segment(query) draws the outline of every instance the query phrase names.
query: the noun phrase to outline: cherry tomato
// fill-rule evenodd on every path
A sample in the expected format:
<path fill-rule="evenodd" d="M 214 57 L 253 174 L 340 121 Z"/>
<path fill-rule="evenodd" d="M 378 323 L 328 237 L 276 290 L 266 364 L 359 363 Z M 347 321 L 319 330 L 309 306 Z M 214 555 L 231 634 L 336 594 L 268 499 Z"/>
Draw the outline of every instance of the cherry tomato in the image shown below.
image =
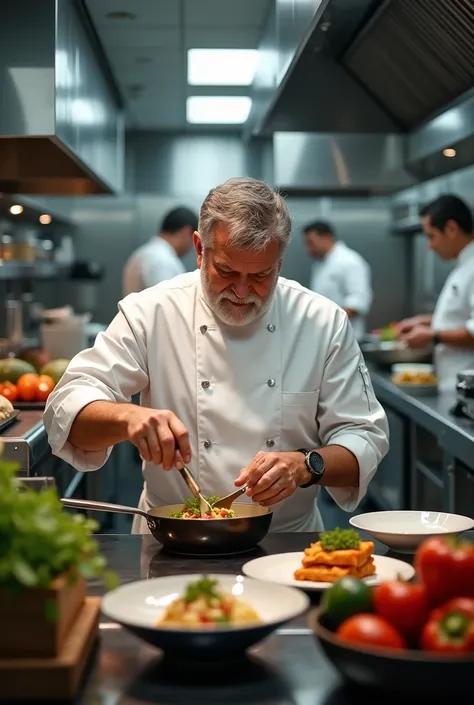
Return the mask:
<path fill-rule="evenodd" d="M 17 388 L 13 383 L 9 382 L 5 382 L 5 383 L 1 385 L 0 394 L 2 396 L 9 400 L 12 404 L 17 400 L 19 395 Z"/>
<path fill-rule="evenodd" d="M 36 397 L 38 375 L 33 373 L 28 373 L 21 376 L 17 381 L 17 386 L 19 397 L 22 401 L 35 401 Z"/>
<path fill-rule="evenodd" d="M 438 606 L 451 598 L 459 596 L 474 597 L 474 543 L 458 538 L 434 536 L 424 541 L 417 551 L 415 558 L 415 566 L 418 580 L 425 588 L 428 600 L 431 606 Z"/>
<path fill-rule="evenodd" d="M 391 624 L 381 617 L 368 613 L 362 613 L 351 617 L 341 624 L 336 633 L 342 640 L 353 643 L 385 647 L 398 650 L 406 648 L 406 644 L 404 638 Z"/>
<path fill-rule="evenodd" d="M 373 601 L 375 612 L 386 620 L 408 639 L 417 639 L 420 632 L 428 617 L 428 605 L 426 593 L 423 586 L 400 581 L 391 581 L 375 587 L 373 591 Z"/>
<path fill-rule="evenodd" d="M 40 375 L 37 380 L 36 400 L 41 402 L 46 401 L 50 394 L 54 388 L 55 384 L 53 379 L 47 375 Z"/>

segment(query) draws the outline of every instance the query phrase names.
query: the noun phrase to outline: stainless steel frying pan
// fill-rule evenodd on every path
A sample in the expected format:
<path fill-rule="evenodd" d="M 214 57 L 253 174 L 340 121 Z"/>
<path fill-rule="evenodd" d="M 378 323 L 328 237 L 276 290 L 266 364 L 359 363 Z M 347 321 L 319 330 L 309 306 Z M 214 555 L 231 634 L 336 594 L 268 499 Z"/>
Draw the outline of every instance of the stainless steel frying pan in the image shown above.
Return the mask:
<path fill-rule="evenodd" d="M 181 519 L 168 517 L 170 513 L 182 509 L 183 503 L 153 508 L 148 512 L 135 507 L 85 500 L 62 498 L 62 503 L 66 506 L 78 509 L 86 509 L 119 513 L 136 514 L 144 517 L 152 535 L 166 550 L 183 555 L 227 555 L 250 551 L 256 547 L 269 531 L 273 514 L 271 509 L 255 504 L 237 502 L 232 505 L 237 517 L 229 519 Z"/>

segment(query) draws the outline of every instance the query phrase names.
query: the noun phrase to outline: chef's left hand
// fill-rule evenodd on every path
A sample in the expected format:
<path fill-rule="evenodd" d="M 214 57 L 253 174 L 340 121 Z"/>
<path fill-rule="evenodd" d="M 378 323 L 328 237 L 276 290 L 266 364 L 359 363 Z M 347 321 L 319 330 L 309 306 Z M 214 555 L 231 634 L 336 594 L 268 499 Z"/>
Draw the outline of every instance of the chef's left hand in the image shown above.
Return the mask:
<path fill-rule="evenodd" d="M 292 495 L 299 485 L 303 484 L 309 480 L 309 473 L 305 465 L 305 457 L 303 453 L 295 452 L 259 452 L 246 468 L 242 469 L 235 484 L 238 488 L 248 482 L 249 486 L 246 493 L 252 500 L 265 506 L 275 504 Z"/>
<path fill-rule="evenodd" d="M 421 325 L 417 325 L 404 335 L 401 336 L 401 340 L 405 341 L 412 349 L 420 349 L 429 347 L 433 340 L 434 333 L 432 329 L 426 326 Z"/>

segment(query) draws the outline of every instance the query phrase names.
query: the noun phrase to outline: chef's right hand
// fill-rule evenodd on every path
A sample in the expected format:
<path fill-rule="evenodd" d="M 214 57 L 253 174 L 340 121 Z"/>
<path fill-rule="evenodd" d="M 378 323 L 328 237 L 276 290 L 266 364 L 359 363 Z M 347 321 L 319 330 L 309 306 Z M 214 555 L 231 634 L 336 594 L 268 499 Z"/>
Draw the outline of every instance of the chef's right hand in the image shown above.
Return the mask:
<path fill-rule="evenodd" d="M 398 335 L 404 335 L 411 332 L 411 330 L 415 327 L 420 324 L 419 316 L 413 316 L 415 317 L 408 318 L 401 321 L 398 326 Z"/>
<path fill-rule="evenodd" d="M 126 421 L 127 425 L 127 437 L 138 449 L 143 460 L 162 466 L 166 470 L 170 470 L 174 467 L 182 468 L 184 464 L 191 462 L 191 449 L 187 429 L 174 413 L 168 410 L 157 410 L 133 405 L 133 409 L 129 410 Z"/>

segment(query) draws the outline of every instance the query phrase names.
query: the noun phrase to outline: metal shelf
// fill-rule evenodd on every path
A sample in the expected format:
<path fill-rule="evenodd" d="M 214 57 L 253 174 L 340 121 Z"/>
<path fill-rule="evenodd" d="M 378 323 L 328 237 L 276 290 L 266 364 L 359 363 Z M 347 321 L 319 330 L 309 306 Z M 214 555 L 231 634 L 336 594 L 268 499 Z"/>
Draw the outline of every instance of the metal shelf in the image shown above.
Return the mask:
<path fill-rule="evenodd" d="M 68 275 L 71 269 L 70 265 L 65 265 L 52 262 L 5 262 L 0 264 L 0 280 L 15 280 L 27 278 L 42 279 L 51 279 L 63 277 Z"/>

